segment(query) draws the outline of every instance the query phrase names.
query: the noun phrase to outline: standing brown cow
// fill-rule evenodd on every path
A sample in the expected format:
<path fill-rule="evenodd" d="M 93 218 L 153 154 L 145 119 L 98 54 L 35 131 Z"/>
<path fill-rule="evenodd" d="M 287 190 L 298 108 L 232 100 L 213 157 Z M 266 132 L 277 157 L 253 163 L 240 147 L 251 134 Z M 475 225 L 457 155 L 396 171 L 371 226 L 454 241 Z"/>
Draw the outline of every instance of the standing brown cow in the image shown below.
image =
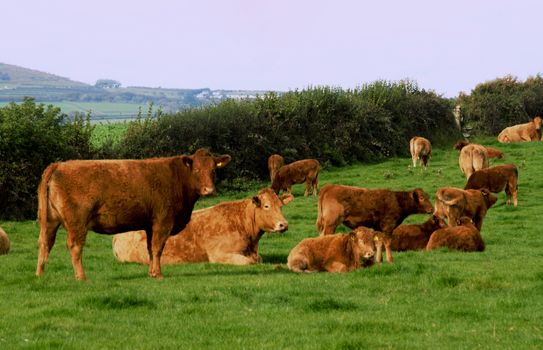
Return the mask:
<path fill-rule="evenodd" d="M 270 177 L 270 181 L 273 182 L 276 173 L 279 169 L 281 167 L 284 165 L 284 158 L 281 156 L 277 154 L 272 154 L 268 159 L 268 168 Z"/>
<path fill-rule="evenodd" d="M 432 148 L 431 144 L 429 140 L 423 137 L 415 136 L 410 141 L 410 152 L 412 157 L 413 167 L 415 167 L 418 159 L 421 167 L 426 167 L 430 158 L 431 158 Z"/>
<path fill-rule="evenodd" d="M 460 218 L 458 226 L 443 228 L 438 230 L 433 233 L 428 242 L 426 249 L 428 251 L 444 247 L 465 251 L 484 251 L 485 245 L 479 230 L 474 226 L 473 221 L 468 217 L 464 216 Z"/>
<path fill-rule="evenodd" d="M 470 176 L 464 188 L 465 190 L 470 189 L 480 189 L 485 188 L 494 193 L 498 193 L 505 189 L 506 197 L 506 204 L 509 205 L 513 203 L 516 207 L 518 202 L 518 172 L 517 167 L 513 164 L 506 164 L 504 165 L 500 165 L 476 171 Z"/>
<path fill-rule="evenodd" d="M 249 199 L 221 203 L 215 206 L 201 210 L 193 211 L 191 219 L 183 231 L 167 240 L 161 260 L 162 264 L 173 264 L 195 262 L 205 262 L 241 265 L 260 263 L 262 260 L 258 252 L 259 240 L 265 232 L 286 232 L 288 224 L 281 211 L 282 205 L 290 202 L 292 195 L 284 195 L 279 197 L 270 189 L 263 189 L 255 196 Z M 149 263 L 149 258 L 147 252 L 145 231 L 133 231 L 117 235 L 113 239 L 113 251 L 117 259 L 123 262 L 130 262 Z"/>
<path fill-rule="evenodd" d="M 393 191 L 386 189 L 363 189 L 337 185 L 327 185 L 322 188 L 318 202 L 318 209 L 317 228 L 321 235 L 326 235 L 334 233 L 338 225 L 342 223 L 349 228 L 353 229 L 359 226 L 365 226 L 383 232 L 386 239 L 377 241 L 377 262 L 382 262 L 382 244 L 386 246 L 387 260 L 390 264 L 393 259 L 390 245 L 392 232 L 408 215 L 419 213 L 433 213 L 433 207 L 428 195 L 422 189 L 418 188 L 411 191 Z"/>
<path fill-rule="evenodd" d="M 224 167 L 232 158 L 228 155 L 214 157 L 206 150 L 202 149 L 190 156 L 184 155 L 175 157 L 140 160 L 77 160 L 51 164 L 44 172 L 38 191 L 40 232 L 39 245 L 39 253 L 36 276 L 42 275 L 46 261 L 55 241 L 57 230 L 61 224 L 67 231 L 67 243 L 71 256 L 76 279 L 82 280 L 86 278 L 82 263 L 82 252 L 88 229 L 98 233 L 113 234 L 134 230 L 145 230 L 147 234 L 147 247 L 150 260 L 149 275 L 153 277 L 162 277 L 160 262 L 162 251 L 168 237 L 181 231 L 189 221 L 195 202 L 199 197 L 212 194 L 215 190 L 214 181 L 214 169 Z"/>
<path fill-rule="evenodd" d="M 498 137 L 498 141 L 501 143 L 517 142 L 526 141 L 537 141 L 541 140 L 542 135 L 541 128 L 543 119 L 537 115 L 533 120 L 527 123 L 514 125 L 506 128 L 499 133 Z"/>
<path fill-rule="evenodd" d="M 460 141 L 455 144 L 454 148 L 460 151 L 459 158 L 459 165 L 461 170 L 465 175 L 467 179 L 474 171 L 486 168 L 490 165 L 488 159 L 489 158 L 487 149 L 484 146 L 476 144 L 472 144 L 465 141 Z"/>
<path fill-rule="evenodd" d="M 490 159 L 494 159 L 492 158 L 499 159 L 503 159 L 504 157 L 504 153 L 500 150 L 495 148 L 483 146 L 487 151 L 488 157 Z M 459 140 L 454 146 L 454 148 L 460 151 L 461 149 L 471 143 L 467 140 L 466 139 L 462 140 Z"/>
<path fill-rule="evenodd" d="M 306 189 L 303 196 L 307 196 L 312 185 L 313 189 L 313 196 L 317 195 L 318 176 L 320 169 L 320 163 L 315 159 L 304 159 L 306 160 L 301 160 L 282 166 L 275 174 L 271 187 L 277 194 L 282 190 L 286 191 L 291 195 L 291 188 L 293 184 L 306 183 Z"/>
<path fill-rule="evenodd" d="M 9 252 L 10 248 L 10 242 L 9 238 L 4 230 L 0 227 L 0 255 L 6 254 Z"/>

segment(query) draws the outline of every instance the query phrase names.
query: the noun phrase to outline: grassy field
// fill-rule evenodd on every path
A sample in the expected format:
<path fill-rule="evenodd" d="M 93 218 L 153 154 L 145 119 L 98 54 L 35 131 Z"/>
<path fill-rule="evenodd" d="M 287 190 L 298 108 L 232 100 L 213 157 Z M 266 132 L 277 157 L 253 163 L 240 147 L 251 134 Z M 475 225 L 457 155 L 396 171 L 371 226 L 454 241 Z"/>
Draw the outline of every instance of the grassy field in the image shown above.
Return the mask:
<path fill-rule="evenodd" d="M 505 194 L 500 192 L 498 202 L 488 213 L 481 232 L 488 248 L 482 253 L 465 253 L 449 251 L 394 253 L 395 264 L 384 264 L 344 274 L 295 274 L 286 269 L 286 258 L 291 248 L 305 237 L 315 236 L 317 199 L 303 196 L 304 185 L 294 186 L 295 200 L 283 210 L 290 226 L 286 233 L 264 235 L 259 249 L 265 263 L 255 266 L 239 267 L 210 264 L 192 264 L 163 267 L 164 279 L 159 281 L 148 278 L 145 266 L 116 262 L 111 251 L 111 237 L 89 233 L 85 248 L 84 263 L 89 281 L 75 282 L 65 242 L 66 234 L 60 231 L 44 275 L 40 280 L 34 276 L 37 257 L 38 226 L 33 222 L 0 222 L 12 240 L 12 250 L 8 255 L 0 256 L 0 348 L 103 348 L 142 349 L 171 348 L 194 349 L 350 349 L 373 348 L 409 349 L 530 349 L 543 348 L 543 235 L 540 228 L 543 162 L 542 143 L 499 145 L 489 138 L 475 140 L 502 149 L 506 154 L 506 159 L 492 164 L 514 162 L 519 168 L 519 207 L 505 207 Z M 323 170 L 319 184 L 334 183 L 373 188 L 409 189 L 421 187 L 433 196 L 438 187 L 449 186 L 463 187 L 465 181 L 457 165 L 457 152 L 450 147 L 435 150 L 428 170 L 410 169 L 410 159 L 392 159 L 376 164 L 363 164 Z M 250 192 L 202 199 L 198 203 L 198 209 L 226 200 L 248 197 L 258 191 L 256 187 Z M 407 218 L 406 222 L 423 222 L 426 216 L 418 215 Z"/>

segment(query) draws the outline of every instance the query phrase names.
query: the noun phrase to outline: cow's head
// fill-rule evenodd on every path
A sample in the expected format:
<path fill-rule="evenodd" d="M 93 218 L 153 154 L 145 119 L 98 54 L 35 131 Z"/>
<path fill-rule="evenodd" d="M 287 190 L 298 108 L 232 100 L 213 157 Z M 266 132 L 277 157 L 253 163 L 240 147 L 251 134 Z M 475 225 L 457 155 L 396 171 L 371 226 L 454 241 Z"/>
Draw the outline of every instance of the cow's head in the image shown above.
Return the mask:
<path fill-rule="evenodd" d="M 215 192 L 215 186 L 214 182 L 215 178 L 215 169 L 222 168 L 228 164 L 231 159 L 230 155 L 225 154 L 217 157 L 212 156 L 208 150 L 204 149 L 200 149 L 190 156 L 182 156 L 182 163 L 190 169 L 192 186 L 200 196 L 207 196 Z"/>
<path fill-rule="evenodd" d="M 489 208 L 494 205 L 497 201 L 498 198 L 489 191 L 488 189 L 484 188 L 480 190 L 483 197 L 485 203 L 487 207 L 488 208 Z"/>
<path fill-rule="evenodd" d="M 363 266 L 367 266 L 372 264 L 373 262 L 375 250 L 375 241 L 378 240 L 381 233 L 365 227 L 360 226 L 356 228 L 353 232 L 358 239 L 358 244 L 360 251 L 360 257 L 362 261 Z"/>
<path fill-rule="evenodd" d="M 418 214 L 419 213 L 431 213 L 435 210 L 429 198 L 429 195 L 421 189 L 420 188 L 416 188 L 411 194 L 412 197 L 416 206 Z"/>
<path fill-rule="evenodd" d="M 293 196 L 289 194 L 285 194 L 279 197 L 272 189 L 267 188 L 260 191 L 257 195 L 252 198 L 252 202 L 255 207 L 254 222 L 255 228 L 261 231 L 272 232 L 285 232 L 288 228 L 288 223 L 282 213 L 282 206 L 288 204 L 293 198 Z"/>
<path fill-rule="evenodd" d="M 457 141 L 453 147 L 455 149 L 459 151 L 467 145 L 469 144 L 469 141 L 464 139 L 465 140 L 459 140 L 458 143 Z"/>
<path fill-rule="evenodd" d="M 533 122 L 535 126 L 536 130 L 540 130 L 542 125 L 543 120 L 542 119 L 541 117 L 537 116 L 533 119 Z"/>

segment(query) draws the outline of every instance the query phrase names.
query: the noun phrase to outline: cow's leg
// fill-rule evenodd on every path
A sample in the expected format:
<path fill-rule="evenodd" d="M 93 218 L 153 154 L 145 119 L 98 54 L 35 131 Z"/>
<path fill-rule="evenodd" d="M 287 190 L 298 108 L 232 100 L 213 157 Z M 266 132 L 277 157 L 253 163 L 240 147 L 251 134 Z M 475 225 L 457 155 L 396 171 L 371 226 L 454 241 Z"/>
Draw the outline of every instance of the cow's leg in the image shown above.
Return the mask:
<path fill-rule="evenodd" d="M 152 269 L 153 254 L 152 251 L 152 240 L 153 234 L 152 230 L 146 230 L 146 242 L 149 260 L 148 273 L 150 275 L 151 275 Z"/>
<path fill-rule="evenodd" d="M 153 225 L 153 229 L 151 242 L 152 248 L 151 246 L 152 251 L 150 263 L 149 274 L 151 277 L 158 278 L 163 278 L 161 271 L 160 259 L 166 242 L 170 234 L 171 226 L 157 225 Z"/>
<path fill-rule="evenodd" d="M 306 181 L 306 188 L 304 193 L 304 197 L 307 197 L 309 193 L 309 189 L 310 191 L 312 181 L 308 178 Z"/>
<path fill-rule="evenodd" d="M 56 221 L 51 222 L 49 221 L 46 223 L 40 225 L 39 246 L 38 261 L 36 271 L 36 276 L 40 276 L 43 274 L 44 268 L 51 250 L 54 245 L 56 238 L 56 234 L 58 229 L 61 223 Z"/>
<path fill-rule="evenodd" d="M 413 167 L 416 167 L 417 160 L 417 156 L 413 154 L 412 155 L 412 161 Z"/>
<path fill-rule="evenodd" d="M 348 272 L 349 270 L 348 266 L 346 264 L 339 262 L 332 262 L 326 266 L 326 270 L 329 272 Z"/>
<path fill-rule="evenodd" d="M 318 179 L 318 176 L 316 176 L 313 181 L 313 196 L 317 196 Z"/>
<path fill-rule="evenodd" d="M 378 239 L 375 243 L 376 249 L 376 258 L 375 258 L 377 263 L 382 263 L 382 253 L 383 241 L 382 239 Z"/>
<path fill-rule="evenodd" d="M 71 257 L 72 264 L 76 280 L 85 280 L 86 278 L 82 263 L 82 253 L 85 242 L 87 231 L 86 227 L 71 227 L 67 229 L 67 246 L 69 250 Z"/>
<path fill-rule="evenodd" d="M 223 253 L 223 254 L 212 256 L 210 256 L 210 262 L 215 263 L 229 264 L 236 265 L 248 265 L 257 263 L 256 259 L 251 259 L 251 258 L 240 254 L 234 253 Z"/>
<path fill-rule="evenodd" d="M 393 263 L 393 259 L 391 245 L 391 233 L 385 233 L 384 242 L 385 249 L 386 253 L 387 262 L 389 263 Z"/>

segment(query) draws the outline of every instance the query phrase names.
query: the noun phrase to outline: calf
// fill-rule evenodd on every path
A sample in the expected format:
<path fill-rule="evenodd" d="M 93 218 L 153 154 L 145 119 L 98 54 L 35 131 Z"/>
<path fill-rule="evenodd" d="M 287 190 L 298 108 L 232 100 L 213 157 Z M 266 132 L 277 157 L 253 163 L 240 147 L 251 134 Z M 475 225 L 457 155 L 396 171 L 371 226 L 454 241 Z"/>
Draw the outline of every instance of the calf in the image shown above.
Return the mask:
<path fill-rule="evenodd" d="M 374 254 L 374 242 L 375 232 L 364 227 L 360 227 L 348 234 L 343 234 L 323 236 L 305 239 L 298 243 L 291 251 L 288 257 L 288 268 L 295 272 L 316 272 L 320 271 L 335 272 L 348 272 L 361 267 L 371 266 Z"/>
<path fill-rule="evenodd" d="M 500 165 L 476 171 L 470 176 L 464 189 L 480 189 L 485 188 L 494 193 L 498 193 L 505 189 L 506 197 L 506 204 L 509 205 L 512 203 L 517 207 L 518 197 L 518 172 L 517 167 L 513 164 L 506 164 L 504 165 Z"/>
<path fill-rule="evenodd" d="M 487 149 L 483 146 L 476 144 L 471 144 L 466 141 L 462 140 L 455 144 L 454 148 L 460 151 L 459 158 L 459 165 L 461 170 L 465 175 L 467 179 L 474 171 L 489 167 L 488 157 L 488 153 Z"/>
<path fill-rule="evenodd" d="M 415 167 L 418 159 L 421 167 L 426 167 L 430 158 L 431 158 L 432 148 L 431 144 L 429 140 L 423 137 L 415 136 L 410 141 L 410 152 L 412 157 L 413 167 Z"/>
<path fill-rule="evenodd" d="M 10 248 L 10 242 L 9 238 L 4 230 L 0 227 L 0 255 L 6 254 L 9 252 Z"/>
<path fill-rule="evenodd" d="M 479 230 L 475 226 L 469 217 L 464 216 L 460 218 L 458 226 L 439 229 L 432 234 L 426 247 L 427 252 L 428 251 L 444 247 L 451 249 L 466 251 L 477 251 L 481 252 L 485 250 L 485 245 Z"/>
<path fill-rule="evenodd" d="M 320 165 L 318 161 L 314 159 L 307 159 L 301 160 L 280 167 L 275 174 L 271 187 L 277 194 L 282 190 L 287 191 L 290 195 L 292 185 L 306 182 L 306 189 L 303 196 L 307 196 L 312 185 L 313 189 L 313 196 L 317 195 L 318 176 L 320 169 Z"/>
<path fill-rule="evenodd" d="M 205 262 L 241 265 L 260 263 L 262 260 L 258 252 L 258 243 L 264 232 L 283 232 L 287 230 L 288 224 L 281 211 L 282 204 L 288 204 L 293 196 L 284 194 L 280 199 L 271 189 L 263 189 L 255 196 L 249 199 L 221 203 L 215 206 L 193 212 L 191 220 L 183 231 L 167 240 L 161 260 L 163 264 L 173 264 L 193 262 Z M 148 263 L 149 259 L 146 253 L 146 236 L 145 231 L 133 231 L 114 236 L 112 243 L 114 254 L 119 261 L 130 262 Z"/>
<path fill-rule="evenodd" d="M 537 115 L 533 120 L 527 123 L 514 125 L 506 128 L 502 130 L 498 136 L 498 141 L 502 143 L 518 142 L 525 141 L 537 141 L 541 140 L 542 135 L 541 128 L 543 119 Z"/>
<path fill-rule="evenodd" d="M 442 219 L 447 218 L 448 226 L 451 227 L 458 225 L 461 217 L 466 216 L 472 219 L 478 230 L 481 230 L 483 220 L 489 208 L 497 202 L 497 197 L 491 194 L 487 189 L 475 190 L 465 190 L 448 187 L 439 189 L 436 193 L 435 215 Z"/>
<path fill-rule="evenodd" d="M 278 169 L 284 165 L 284 158 L 281 156 L 277 154 L 272 154 L 268 159 L 268 168 L 271 182 L 273 182 L 275 174 L 278 170 Z"/>
<path fill-rule="evenodd" d="M 391 240 L 391 249 L 394 251 L 424 250 L 433 232 L 446 226 L 443 220 L 433 215 L 428 220 L 421 224 L 402 224 L 393 230 Z"/>
<path fill-rule="evenodd" d="M 382 232 L 386 238 L 390 238 L 394 229 L 409 215 L 419 213 L 432 213 L 433 207 L 427 194 L 420 188 L 410 191 L 393 191 L 386 189 L 368 189 L 354 188 L 350 186 L 325 185 L 319 195 L 318 206 L 317 228 L 321 235 L 326 235 L 334 233 L 338 225 L 342 223 L 349 228 L 353 229 L 359 226 L 366 226 Z M 393 260 L 390 245 L 390 239 L 385 239 L 377 244 L 377 263 L 382 261 L 382 242 L 384 242 L 387 255 L 387 260 L 390 264 Z"/>

